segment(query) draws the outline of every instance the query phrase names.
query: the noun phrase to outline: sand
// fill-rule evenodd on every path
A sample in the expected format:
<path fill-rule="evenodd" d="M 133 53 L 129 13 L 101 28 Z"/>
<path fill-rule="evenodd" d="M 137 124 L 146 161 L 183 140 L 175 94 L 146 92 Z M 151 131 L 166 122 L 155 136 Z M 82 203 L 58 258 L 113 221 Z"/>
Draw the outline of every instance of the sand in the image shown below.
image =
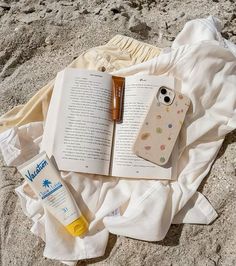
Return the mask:
<path fill-rule="evenodd" d="M 25 103 L 38 89 L 54 77 L 56 73 L 67 65 L 82 52 L 91 47 L 103 44 L 117 33 L 127 35 L 154 45 L 161 47 L 169 46 L 183 26 L 189 20 L 214 15 L 222 20 L 222 32 L 225 37 L 236 43 L 236 5 L 234 0 L 227 1 L 219 0 L 177 1 L 160 0 L 108 1 L 99 0 L 87 1 L 49 1 L 29 0 L 13 1 L 0 1 L 0 18 L 1 22 L 0 37 L 0 115 L 17 105 Z M 236 170 L 236 131 L 227 136 L 223 146 L 209 174 L 205 179 L 200 189 L 211 202 L 219 214 L 219 218 L 209 226 L 195 225 L 172 225 L 164 241 L 150 243 L 119 236 L 111 235 L 105 256 L 99 258 L 79 262 L 79 265 L 129 265 L 133 266 L 150 265 L 165 266 L 202 265 L 236 265 L 236 184 L 235 180 Z M 43 258 L 44 242 L 30 233 L 31 222 L 23 213 L 13 189 L 23 182 L 14 168 L 6 167 L 1 159 L 0 178 L 0 265 L 62 265 L 61 263 Z"/>

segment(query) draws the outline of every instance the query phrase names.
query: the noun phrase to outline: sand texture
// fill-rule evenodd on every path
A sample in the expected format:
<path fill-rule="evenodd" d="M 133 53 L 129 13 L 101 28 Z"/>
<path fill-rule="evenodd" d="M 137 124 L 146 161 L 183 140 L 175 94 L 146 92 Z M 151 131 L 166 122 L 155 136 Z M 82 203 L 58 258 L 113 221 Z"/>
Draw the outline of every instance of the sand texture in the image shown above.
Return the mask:
<path fill-rule="evenodd" d="M 126 35 L 160 47 L 170 46 L 172 42 L 185 23 L 192 19 L 213 15 L 221 19 L 223 23 L 223 36 L 236 43 L 236 5 L 234 0 L 198 0 L 194 1 L 142 0 L 113 1 L 95 0 L 71 0 L 63 1 L 47 0 L 6 0 L 0 2 L 0 113 L 2 114 L 14 106 L 25 103 L 36 91 L 50 80 L 76 57 L 89 48 L 105 43 L 117 33 Z M 176 225 L 171 227 L 165 239 L 161 242 L 151 243 L 111 235 L 105 257 L 78 262 L 78 265 L 148 266 L 153 265 L 162 266 L 217 265 L 232 266 L 236 265 L 236 152 L 236 131 L 228 135 L 212 168 L 199 190 L 209 199 L 219 214 L 219 218 L 212 224 L 208 226 L 196 225 Z M 30 233 L 31 222 L 22 212 L 18 198 L 13 189 L 22 183 L 22 179 L 14 168 L 6 167 L 1 159 L 0 171 L 0 265 L 28 265 L 32 266 L 61 265 L 61 263 L 43 258 L 44 242 Z"/>

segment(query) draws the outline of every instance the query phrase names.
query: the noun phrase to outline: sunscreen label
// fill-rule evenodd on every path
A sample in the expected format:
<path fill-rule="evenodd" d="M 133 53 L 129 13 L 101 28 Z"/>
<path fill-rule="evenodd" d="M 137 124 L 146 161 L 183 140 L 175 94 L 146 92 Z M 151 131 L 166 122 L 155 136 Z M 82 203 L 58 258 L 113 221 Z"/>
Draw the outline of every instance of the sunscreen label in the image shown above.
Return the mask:
<path fill-rule="evenodd" d="M 29 169 L 25 175 L 26 178 L 32 182 L 33 182 L 34 178 L 48 165 L 48 162 L 45 160 L 43 160 L 39 163 L 38 163 L 34 171 L 32 172 L 29 171 Z"/>
<path fill-rule="evenodd" d="M 53 184 L 47 179 L 44 179 L 42 183 L 43 183 L 42 187 L 46 187 L 48 188 L 44 191 L 41 191 L 39 194 L 42 200 L 43 199 L 44 199 L 51 195 L 51 194 L 55 192 L 59 189 L 62 188 L 62 184 L 59 182 L 58 181 L 55 185 L 51 185 Z"/>

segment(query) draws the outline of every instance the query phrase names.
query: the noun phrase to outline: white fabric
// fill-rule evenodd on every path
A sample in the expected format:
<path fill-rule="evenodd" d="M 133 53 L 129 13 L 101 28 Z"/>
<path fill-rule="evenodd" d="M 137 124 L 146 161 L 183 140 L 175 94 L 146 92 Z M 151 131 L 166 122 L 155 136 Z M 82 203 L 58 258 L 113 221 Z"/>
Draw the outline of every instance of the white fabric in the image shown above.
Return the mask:
<path fill-rule="evenodd" d="M 223 39 L 219 33 L 220 22 L 213 18 L 194 20 L 187 23 L 182 31 L 177 37 L 170 51 L 166 51 L 156 58 L 144 63 L 116 72 L 116 74 L 125 76 L 143 73 L 152 75 L 167 74 L 172 75 L 182 81 L 181 91 L 191 99 L 192 107 L 186 118 L 186 122 L 180 136 L 180 151 L 178 165 L 178 181 L 135 180 L 108 178 L 76 173 L 61 173 L 86 217 L 90 219 L 89 234 L 84 238 L 73 238 L 65 230 L 50 214 L 44 211 L 39 201 L 26 193 L 26 188 L 24 184 L 16 190 L 20 198 L 22 207 L 26 215 L 34 221 L 31 231 L 45 240 L 44 256 L 70 263 L 76 260 L 100 256 L 104 254 L 108 239 L 109 232 L 116 234 L 149 241 L 157 241 L 163 239 L 172 223 L 198 223 L 207 224 L 211 222 L 218 216 L 204 196 L 196 191 L 202 180 L 209 171 L 226 134 L 236 128 L 236 59 L 234 55 L 236 51 L 235 45 Z M 0 141 L 4 158 L 12 158 L 9 162 L 20 162 L 22 155 L 19 148 L 14 149 L 18 138 L 21 143 L 21 136 L 27 143 L 28 135 L 22 135 L 21 131 L 28 133 L 27 128 L 31 128 L 30 135 L 32 144 L 32 129 L 38 130 L 39 123 L 33 123 L 17 129 L 10 129 Z M 37 144 L 33 144 L 33 148 L 38 150 Z M 11 144 L 12 150 L 6 148 Z M 24 153 L 24 159 L 28 157 Z M 37 133 L 35 140 L 39 137 Z"/>
<path fill-rule="evenodd" d="M 7 165 L 13 165 L 17 166 L 25 162 L 26 160 L 31 158 L 39 153 L 39 143 L 41 142 L 43 131 L 43 125 L 41 121 L 36 123 L 32 124 L 19 128 L 15 127 L 11 129 L 5 131 L 0 134 L 0 148 L 2 152 L 5 161 Z"/>

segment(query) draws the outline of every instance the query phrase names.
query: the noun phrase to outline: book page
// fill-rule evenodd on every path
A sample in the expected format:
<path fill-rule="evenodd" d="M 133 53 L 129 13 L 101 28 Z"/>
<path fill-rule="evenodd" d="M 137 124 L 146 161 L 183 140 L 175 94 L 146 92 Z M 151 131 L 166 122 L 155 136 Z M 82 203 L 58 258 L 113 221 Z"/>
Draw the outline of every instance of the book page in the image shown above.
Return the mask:
<path fill-rule="evenodd" d="M 143 178 L 166 179 L 171 179 L 172 172 L 172 168 L 169 163 L 163 167 L 157 165 L 151 162 L 145 160 L 135 155 L 133 151 L 133 147 L 139 128 L 140 128 L 154 96 L 160 86 L 166 86 L 174 89 L 174 79 L 166 76 L 137 76 L 126 77 L 125 89 L 124 104 L 123 123 L 119 124 L 116 124 L 112 166 L 112 175 L 116 176 L 134 178 Z"/>
<path fill-rule="evenodd" d="M 60 107 L 60 102 L 62 87 L 64 72 L 65 71 L 60 71 L 57 75 L 54 85 L 53 92 L 51 98 L 50 103 L 47 114 L 46 122 L 44 128 L 44 132 L 42 140 L 40 147 L 40 151 L 46 151 L 47 154 L 49 158 L 53 155 L 53 140 L 56 133 L 56 129 L 58 117 L 58 111 Z"/>
<path fill-rule="evenodd" d="M 108 175 L 109 171 L 114 122 L 111 119 L 111 113 L 110 109 L 111 99 L 111 75 L 105 73 L 99 72 L 68 68 L 64 70 L 60 94 L 59 106 L 57 116 L 56 127 L 53 143 L 52 153 L 60 170 L 91 173 L 104 175 Z"/>

